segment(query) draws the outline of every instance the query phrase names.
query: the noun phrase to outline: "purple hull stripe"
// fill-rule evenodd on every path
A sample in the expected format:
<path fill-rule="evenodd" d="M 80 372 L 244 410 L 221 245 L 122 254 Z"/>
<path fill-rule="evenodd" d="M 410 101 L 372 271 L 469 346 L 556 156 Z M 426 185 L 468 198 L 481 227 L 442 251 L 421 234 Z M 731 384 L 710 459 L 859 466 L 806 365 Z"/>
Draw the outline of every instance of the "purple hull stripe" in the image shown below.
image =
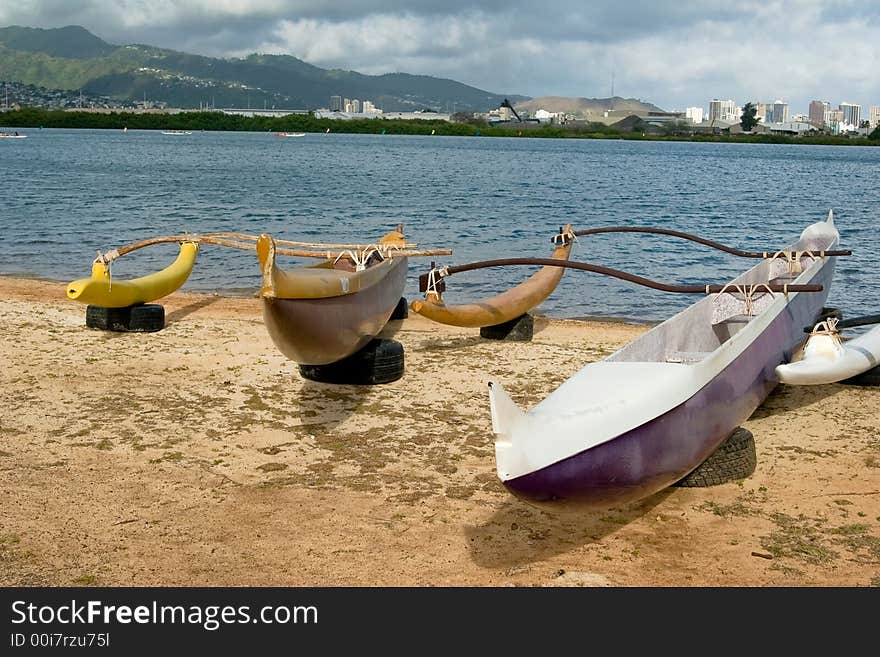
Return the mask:
<path fill-rule="evenodd" d="M 811 282 L 823 284 L 824 291 L 816 293 L 799 293 L 743 353 L 686 402 L 662 415 L 607 442 L 525 475 L 503 482 L 513 494 L 532 502 L 571 501 L 587 507 L 606 507 L 636 501 L 659 491 L 676 482 L 699 465 L 743 422 L 748 419 L 778 383 L 774 367 L 788 360 L 806 338 L 803 328 L 814 322 L 826 300 L 834 270 L 834 258 L 830 258 Z"/>

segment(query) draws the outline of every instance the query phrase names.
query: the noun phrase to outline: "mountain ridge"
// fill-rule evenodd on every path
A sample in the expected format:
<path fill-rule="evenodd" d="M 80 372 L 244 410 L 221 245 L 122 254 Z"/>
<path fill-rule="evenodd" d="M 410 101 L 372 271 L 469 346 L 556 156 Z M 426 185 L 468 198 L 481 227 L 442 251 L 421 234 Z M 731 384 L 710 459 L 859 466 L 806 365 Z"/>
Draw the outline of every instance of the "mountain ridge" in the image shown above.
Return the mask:
<path fill-rule="evenodd" d="M 332 95 L 369 101 L 385 111 L 409 111 L 427 109 L 442 112 L 466 111 L 485 112 L 509 100 L 518 110 L 533 113 L 539 109 L 561 112 L 589 119 L 611 109 L 638 112 L 664 111 L 651 103 L 618 97 L 603 99 L 552 97 L 533 98 L 523 95 L 493 93 L 449 79 L 420 74 L 398 73 L 368 75 L 345 69 L 323 69 L 292 56 L 254 53 L 238 58 L 216 58 L 136 43 L 121 45 L 111 44 L 78 25 L 46 29 L 14 25 L 0 28 L 0 79 L 44 88 L 76 91 L 126 102 L 148 101 L 181 108 L 212 107 L 259 107 L 285 109 L 315 109 L 328 106 Z"/>
<path fill-rule="evenodd" d="M 450 79 L 403 73 L 394 73 L 372 76 L 341 69 L 321 69 L 290 55 L 269 55 L 253 53 L 247 57 L 226 59 L 197 55 L 141 44 L 112 45 L 79 26 L 46 29 L 17 26 L 0 27 L 0 79 L 43 87 L 76 90 L 128 100 L 144 98 L 183 108 L 198 107 L 209 103 L 215 106 L 260 106 L 293 109 L 313 109 L 328 106 L 331 95 L 370 100 L 385 111 L 403 111 L 429 108 L 440 112 L 451 108 L 485 111 L 499 106 L 504 99 L 527 100 L 528 96 L 488 92 Z"/>

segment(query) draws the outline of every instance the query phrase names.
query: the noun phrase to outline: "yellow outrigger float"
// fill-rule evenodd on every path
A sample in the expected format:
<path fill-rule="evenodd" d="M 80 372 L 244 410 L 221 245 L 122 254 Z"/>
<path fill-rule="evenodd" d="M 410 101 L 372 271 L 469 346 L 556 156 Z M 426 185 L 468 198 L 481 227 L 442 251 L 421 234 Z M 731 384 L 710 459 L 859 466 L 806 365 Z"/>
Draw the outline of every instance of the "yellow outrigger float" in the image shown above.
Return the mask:
<path fill-rule="evenodd" d="M 520 317 L 539 305 L 555 290 L 566 268 L 547 265 L 520 284 L 500 294 L 477 303 L 447 306 L 443 301 L 441 295 L 444 289 L 444 278 L 455 271 L 467 271 L 466 267 L 432 269 L 425 279 L 425 300 L 414 300 L 410 305 L 411 310 L 436 322 L 459 327 L 480 328 L 503 324 Z M 575 238 L 570 223 L 552 238 L 556 246 L 550 259 L 567 261 Z"/>
<path fill-rule="evenodd" d="M 73 281 L 67 287 L 68 298 L 87 304 L 109 308 L 121 308 L 150 302 L 170 294 L 180 288 L 192 272 L 199 249 L 199 244 L 195 241 L 185 241 L 180 244 L 180 253 L 172 264 L 157 272 L 138 278 L 127 280 L 112 279 L 110 265 L 115 256 L 112 252 L 106 256 L 101 254 L 93 261 L 91 277 Z"/>

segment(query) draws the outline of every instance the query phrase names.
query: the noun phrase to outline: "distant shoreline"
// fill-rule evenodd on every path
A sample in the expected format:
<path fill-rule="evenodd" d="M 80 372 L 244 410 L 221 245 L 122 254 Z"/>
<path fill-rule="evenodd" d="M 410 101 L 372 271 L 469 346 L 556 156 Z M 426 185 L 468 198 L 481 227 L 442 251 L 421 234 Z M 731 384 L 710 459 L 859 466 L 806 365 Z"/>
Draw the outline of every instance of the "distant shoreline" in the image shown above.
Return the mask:
<path fill-rule="evenodd" d="M 226 115 L 221 112 L 188 111 L 175 114 L 148 114 L 128 112 L 101 113 L 26 108 L 0 113 L 0 124 L 9 128 L 53 128 L 76 129 L 221 131 L 244 132 L 290 132 L 356 134 L 446 136 L 469 136 L 566 139 L 615 139 L 619 140 L 760 144 L 828 145 L 835 146 L 880 146 L 880 129 L 874 131 L 875 138 L 826 135 L 798 136 L 755 134 L 669 135 L 622 131 L 600 124 L 571 127 L 559 124 L 494 126 L 482 122 L 452 123 L 439 119 L 363 119 L 341 120 L 316 118 L 312 115 L 294 114 L 278 117 Z"/>

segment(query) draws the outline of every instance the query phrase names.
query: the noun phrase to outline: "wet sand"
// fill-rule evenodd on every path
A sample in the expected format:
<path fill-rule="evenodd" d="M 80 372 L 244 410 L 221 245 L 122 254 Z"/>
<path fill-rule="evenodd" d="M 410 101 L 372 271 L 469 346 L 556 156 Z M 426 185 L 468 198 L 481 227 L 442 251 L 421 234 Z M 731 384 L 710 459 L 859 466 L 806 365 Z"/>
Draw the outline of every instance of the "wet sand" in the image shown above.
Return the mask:
<path fill-rule="evenodd" d="M 523 408 L 537 403 L 586 363 L 603 357 L 646 330 L 642 325 L 538 318 L 532 343 L 481 340 L 478 330 L 449 328 L 412 315 L 385 328 L 406 350 L 406 374 L 399 381 L 374 387 L 336 386 L 306 381 L 267 337 L 257 299 L 178 293 L 165 299 L 167 328 L 152 334 L 102 332 L 85 328 L 85 306 L 65 299 L 64 284 L 0 276 L 2 415 L 0 419 L 0 585 L 21 585 L 504 586 L 880 586 L 880 389 L 843 386 L 779 387 L 743 426 L 754 432 L 758 458 L 757 472 L 745 480 L 707 488 L 670 488 L 638 504 L 591 513 L 549 513 L 512 498 L 496 477 L 486 382 L 498 379 Z"/>

